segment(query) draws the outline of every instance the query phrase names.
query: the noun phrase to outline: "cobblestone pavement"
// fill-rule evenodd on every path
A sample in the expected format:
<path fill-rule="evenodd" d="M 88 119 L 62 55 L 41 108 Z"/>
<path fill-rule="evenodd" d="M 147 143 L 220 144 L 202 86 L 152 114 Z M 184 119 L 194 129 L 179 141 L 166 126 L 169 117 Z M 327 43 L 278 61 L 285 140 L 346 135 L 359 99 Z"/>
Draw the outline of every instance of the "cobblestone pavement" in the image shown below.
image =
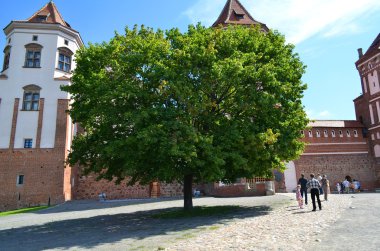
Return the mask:
<path fill-rule="evenodd" d="M 310 203 L 304 210 L 297 207 L 294 194 L 278 194 L 274 196 L 234 198 L 200 198 L 194 199 L 194 206 L 238 205 L 243 207 L 235 213 L 209 217 L 202 217 L 179 219 L 155 219 L 150 216 L 169 208 L 183 207 L 183 199 L 131 200 L 110 202 L 80 201 L 74 201 L 52 208 L 38 212 L 4 217 L 0 217 L 0 250 L 135 250 L 303 250 L 319 241 L 322 233 L 334 224 L 351 205 L 353 200 L 351 195 L 331 195 L 328 201 L 322 203 L 323 211 L 312 212 Z"/>

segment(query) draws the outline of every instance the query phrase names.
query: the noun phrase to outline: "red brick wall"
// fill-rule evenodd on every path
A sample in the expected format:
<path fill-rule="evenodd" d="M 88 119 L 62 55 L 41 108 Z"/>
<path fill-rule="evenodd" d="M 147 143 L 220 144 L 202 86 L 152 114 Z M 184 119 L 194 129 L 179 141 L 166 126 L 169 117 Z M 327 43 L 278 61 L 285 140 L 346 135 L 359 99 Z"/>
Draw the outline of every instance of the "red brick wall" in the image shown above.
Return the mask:
<path fill-rule="evenodd" d="M 266 192 L 265 183 L 257 183 L 255 189 L 247 189 L 246 184 L 235 184 L 217 187 L 215 187 L 211 192 L 210 190 L 210 195 L 218 197 L 231 197 L 258 196 L 265 196 Z"/>
<path fill-rule="evenodd" d="M 89 175 L 87 176 L 81 176 L 78 180 L 78 185 L 75 191 L 75 199 L 98 199 L 98 195 L 103 192 L 106 193 L 107 199 L 114 199 L 137 198 L 150 198 L 150 185 L 141 185 L 127 186 L 127 180 L 122 182 L 117 186 L 114 181 L 100 180 L 96 181 L 96 175 Z"/>
<path fill-rule="evenodd" d="M 335 184 L 344 180 L 346 175 L 350 175 L 352 178 L 360 181 L 363 189 L 373 190 L 376 186 L 375 169 L 369 158 L 368 154 L 359 154 L 353 155 L 333 155 L 303 156 L 298 160 L 295 161 L 297 179 L 303 172 L 308 179 L 310 173 L 319 174 L 326 174 L 329 180 L 333 190 L 335 190 Z"/>
<path fill-rule="evenodd" d="M 63 189 L 64 155 L 59 151 L 52 149 L 34 149 L 30 150 L 24 149 L 20 150 L 0 150 L 0 211 L 10 210 L 17 208 L 39 205 L 47 205 L 50 197 L 50 201 L 52 205 L 64 202 Z M 20 186 L 16 185 L 17 175 L 24 175 L 24 184 Z"/>
<path fill-rule="evenodd" d="M 18 107 L 19 99 L 15 99 L 14 111 L 13 115 L 10 144 L 10 149 L 0 149 L 0 211 L 9 210 L 24 207 L 39 205 L 47 205 L 50 197 L 50 204 L 52 205 L 64 202 L 65 143 L 66 139 L 66 130 L 61 129 L 67 127 L 67 121 L 68 115 L 65 113 L 68 108 L 68 100 L 58 100 L 56 126 L 55 147 L 50 149 L 42 149 L 37 147 L 30 149 L 14 149 L 14 141 L 18 112 Z M 39 114 L 38 126 L 36 134 L 39 138 L 43 120 L 42 111 Z M 24 184 L 17 186 L 16 183 L 18 175 L 24 175 Z M 44 99 L 40 99 L 42 104 L 39 108 L 43 110 L 43 105 Z M 66 170 L 67 174 L 71 170 Z"/>

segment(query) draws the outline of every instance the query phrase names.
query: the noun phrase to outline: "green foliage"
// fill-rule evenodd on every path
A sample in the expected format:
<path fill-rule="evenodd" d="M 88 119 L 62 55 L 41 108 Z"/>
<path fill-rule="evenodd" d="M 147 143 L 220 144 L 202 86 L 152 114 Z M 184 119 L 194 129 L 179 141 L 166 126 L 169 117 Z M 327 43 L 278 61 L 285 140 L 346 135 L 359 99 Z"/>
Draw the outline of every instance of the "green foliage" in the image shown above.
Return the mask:
<path fill-rule="evenodd" d="M 156 180 L 169 182 L 182 180 L 185 175 L 193 175 L 196 181 L 211 182 L 221 180 L 228 182 L 240 177 L 271 176 L 273 168 L 282 170 L 286 161 L 297 159 L 305 146 L 299 141 L 300 131 L 306 127 L 308 121 L 301 102 L 306 85 L 300 81 L 305 68 L 290 44 L 286 44 L 283 36 L 273 31 L 263 34 L 259 29 L 234 26 L 224 29 L 207 28 L 198 25 L 189 27 L 188 32 L 182 34 L 177 28 L 165 32 L 144 27 L 125 30 L 125 35 L 116 34 L 110 42 L 101 44 L 92 44 L 80 50 L 76 57 L 77 65 L 72 79 L 74 84 L 61 88 L 72 94 L 73 103 L 70 112 L 72 119 L 84 128 L 85 132 L 74 139 L 69 159 L 70 164 L 80 163 L 87 173 L 92 172 L 98 173 L 100 178 L 110 179 L 117 177 L 118 181 L 131 176 L 130 184 L 137 182 L 144 184 Z"/>
<path fill-rule="evenodd" d="M 34 207 L 19 209 L 10 211 L 0 212 L 0 217 L 5 216 L 17 214 L 26 213 L 37 211 L 48 208 L 48 206 L 36 206 L 38 207 Z"/>

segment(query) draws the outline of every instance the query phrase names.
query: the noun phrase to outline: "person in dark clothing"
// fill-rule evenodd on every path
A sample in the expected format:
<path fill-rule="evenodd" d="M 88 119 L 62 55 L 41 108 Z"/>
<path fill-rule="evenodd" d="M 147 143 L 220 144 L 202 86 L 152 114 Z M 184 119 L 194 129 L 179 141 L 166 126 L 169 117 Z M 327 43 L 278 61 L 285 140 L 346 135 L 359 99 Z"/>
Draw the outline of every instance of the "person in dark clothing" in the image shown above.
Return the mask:
<path fill-rule="evenodd" d="M 301 178 L 298 180 L 298 184 L 301 185 L 301 190 L 300 188 L 301 194 L 301 195 L 303 198 L 305 202 L 305 206 L 306 205 L 308 204 L 307 195 L 307 184 L 308 180 L 304 178 L 304 174 L 301 174 Z"/>
<path fill-rule="evenodd" d="M 311 211 L 316 211 L 316 206 L 315 199 L 317 198 L 318 205 L 320 210 L 322 210 L 321 202 L 319 196 L 319 190 L 321 187 L 321 186 L 320 182 L 316 179 L 314 178 L 314 174 L 310 174 L 310 179 L 307 184 L 307 187 L 311 189 L 310 191 L 311 195 L 311 197 L 313 205 L 313 210 Z"/>

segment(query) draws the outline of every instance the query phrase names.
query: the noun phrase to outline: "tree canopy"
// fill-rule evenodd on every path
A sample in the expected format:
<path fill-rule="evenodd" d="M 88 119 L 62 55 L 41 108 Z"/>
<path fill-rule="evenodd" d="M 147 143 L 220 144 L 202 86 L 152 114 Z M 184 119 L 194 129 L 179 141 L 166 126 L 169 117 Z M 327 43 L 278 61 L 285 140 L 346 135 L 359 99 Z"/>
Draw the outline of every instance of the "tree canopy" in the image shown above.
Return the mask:
<path fill-rule="evenodd" d="M 77 66 L 72 79 L 72 85 L 61 88 L 71 93 L 73 101 L 70 114 L 74 121 L 82 126 L 85 132 L 75 137 L 69 159 L 70 164 L 80 163 L 86 173 L 95 172 L 100 178 L 121 180 L 130 176 L 130 184 L 137 182 L 144 184 L 156 180 L 168 182 L 185 180 L 185 208 L 188 190 L 186 183 L 198 182 L 233 181 L 238 177 L 271 176 L 273 169 L 284 169 L 284 163 L 298 158 L 304 147 L 299 134 L 307 125 L 308 121 L 301 102 L 306 85 L 300 81 L 305 68 L 294 50 L 294 46 L 286 43 L 282 35 L 274 31 L 263 33 L 256 27 L 231 26 L 225 29 L 206 28 L 199 25 L 189 27 L 188 31 L 183 33 L 176 28 L 165 32 L 143 27 L 125 30 L 125 35 L 116 34 L 108 43 L 92 44 L 76 53 Z"/>

